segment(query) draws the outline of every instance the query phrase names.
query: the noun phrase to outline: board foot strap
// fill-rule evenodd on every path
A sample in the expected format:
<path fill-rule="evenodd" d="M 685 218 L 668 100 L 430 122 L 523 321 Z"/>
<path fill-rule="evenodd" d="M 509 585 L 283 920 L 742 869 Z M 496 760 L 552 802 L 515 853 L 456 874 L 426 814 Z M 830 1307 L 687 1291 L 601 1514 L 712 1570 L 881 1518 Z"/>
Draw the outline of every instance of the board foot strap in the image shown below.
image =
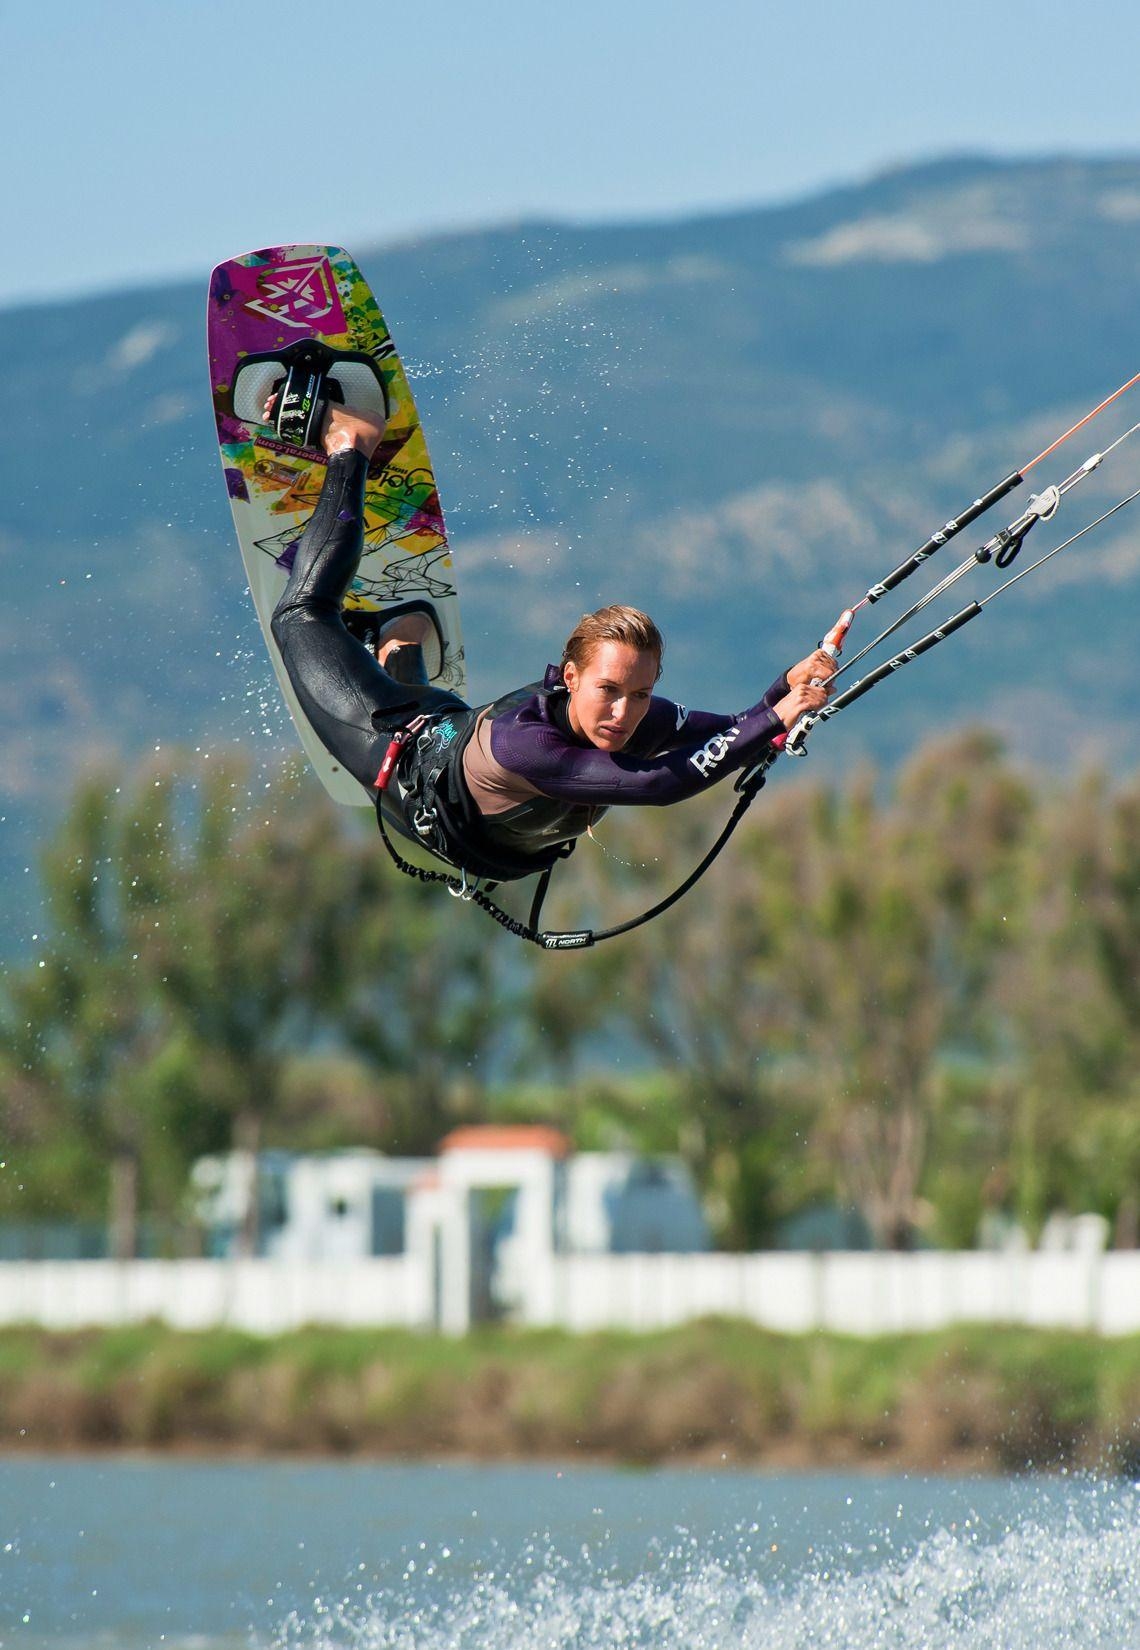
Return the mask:
<path fill-rule="evenodd" d="M 334 350 L 319 340 L 301 340 L 281 351 L 244 356 L 234 374 L 232 396 L 234 416 L 243 423 L 256 426 L 271 423 L 280 441 L 301 450 L 319 450 L 323 419 L 330 401 L 389 420 L 392 411 L 387 390 L 375 359 L 363 352 Z M 266 419 L 265 406 L 271 394 L 277 397 L 271 419 Z"/>

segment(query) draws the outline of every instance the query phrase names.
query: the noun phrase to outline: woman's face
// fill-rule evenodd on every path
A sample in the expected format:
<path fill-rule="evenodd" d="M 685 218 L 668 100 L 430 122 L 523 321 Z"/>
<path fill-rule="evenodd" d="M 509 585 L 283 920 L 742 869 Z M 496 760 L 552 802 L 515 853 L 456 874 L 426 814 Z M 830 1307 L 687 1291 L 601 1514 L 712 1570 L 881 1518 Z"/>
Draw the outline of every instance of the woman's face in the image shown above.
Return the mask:
<path fill-rule="evenodd" d="M 564 678 L 569 694 L 569 720 L 574 731 L 602 751 L 622 750 L 647 712 L 658 673 L 657 655 L 620 642 L 604 641 L 597 644 L 581 669 L 571 660 L 564 667 Z"/>

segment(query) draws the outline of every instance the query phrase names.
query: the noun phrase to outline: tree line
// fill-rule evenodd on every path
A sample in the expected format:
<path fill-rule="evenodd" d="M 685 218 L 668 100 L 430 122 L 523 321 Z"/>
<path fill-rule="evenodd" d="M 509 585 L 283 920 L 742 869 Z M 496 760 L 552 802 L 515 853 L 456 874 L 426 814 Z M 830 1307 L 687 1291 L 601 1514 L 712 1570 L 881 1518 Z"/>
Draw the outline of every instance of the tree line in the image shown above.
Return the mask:
<path fill-rule="evenodd" d="M 43 932 L 0 979 L 0 1220 L 109 1219 L 117 1253 L 132 1252 L 141 1212 L 184 1241 L 189 1166 L 201 1154 L 234 1146 L 312 1149 L 357 1144 L 422 1156 L 458 1121 L 537 1119 L 561 1124 L 581 1146 L 680 1151 L 694 1168 L 722 1243 L 762 1247 L 785 1219 L 822 1202 L 858 1209 L 879 1246 L 971 1245 L 984 1216 L 1010 1216 L 1034 1232 L 1053 1208 L 1102 1211 L 1122 1245 L 1135 1245 L 1140 1210 L 1140 780 L 1031 778 L 987 734 L 975 731 L 928 744 L 889 782 L 863 772 L 840 786 L 774 778 L 711 873 L 669 914 L 638 933 L 587 952 L 548 955 L 518 943 L 474 908 L 398 875 L 383 853 L 368 814 L 336 809 L 294 764 L 265 780 L 240 762 L 182 756 L 83 779 L 42 854 Z M 612 813 L 560 873 L 547 910 L 550 924 L 601 926 L 640 908 L 692 868 L 729 802 L 724 788 L 682 808 Z"/>

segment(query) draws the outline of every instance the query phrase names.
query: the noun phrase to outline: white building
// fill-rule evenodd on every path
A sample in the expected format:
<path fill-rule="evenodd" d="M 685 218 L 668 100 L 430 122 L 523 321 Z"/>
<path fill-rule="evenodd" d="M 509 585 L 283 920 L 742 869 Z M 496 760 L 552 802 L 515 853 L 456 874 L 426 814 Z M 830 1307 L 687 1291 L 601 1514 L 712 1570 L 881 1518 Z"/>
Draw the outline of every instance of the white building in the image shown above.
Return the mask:
<path fill-rule="evenodd" d="M 403 1254 L 406 1246 L 406 1202 L 411 1186 L 434 1166 L 434 1160 L 393 1158 L 364 1148 L 332 1153 L 302 1154 L 275 1151 L 259 1153 L 256 1164 L 256 1185 L 259 1204 L 258 1254 L 277 1260 L 319 1262 Z M 199 1159 L 190 1174 L 195 1212 L 207 1234 L 207 1253 L 220 1259 L 236 1254 L 254 1193 L 255 1167 L 251 1153 L 235 1152 Z"/>
<path fill-rule="evenodd" d="M 258 1254 L 268 1259 L 309 1264 L 407 1255 L 423 1261 L 432 1280 L 432 1318 L 445 1327 L 459 1329 L 474 1321 L 507 1316 L 533 1322 L 553 1313 L 554 1257 L 572 1255 L 695 1253 L 709 1249 L 708 1231 L 689 1172 L 678 1157 L 642 1158 L 627 1152 L 573 1154 L 568 1137 L 544 1125 L 482 1125 L 458 1129 L 443 1139 L 436 1159 L 400 1159 L 366 1149 L 324 1154 L 261 1153 L 255 1173 L 260 1216 Z M 254 1164 L 249 1154 L 235 1153 L 199 1160 L 192 1173 L 196 1212 L 207 1233 L 207 1252 L 221 1259 L 236 1254 L 254 1188 Z"/>

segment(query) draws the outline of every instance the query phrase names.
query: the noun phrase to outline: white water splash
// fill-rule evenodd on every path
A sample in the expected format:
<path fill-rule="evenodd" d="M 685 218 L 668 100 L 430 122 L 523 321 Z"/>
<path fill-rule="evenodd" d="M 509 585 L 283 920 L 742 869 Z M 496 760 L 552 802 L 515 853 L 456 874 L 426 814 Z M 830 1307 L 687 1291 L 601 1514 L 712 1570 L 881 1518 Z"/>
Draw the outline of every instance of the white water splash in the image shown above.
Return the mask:
<path fill-rule="evenodd" d="M 1103 1500 L 1093 1486 L 1076 1507 L 1049 1509 L 997 1534 L 974 1528 L 938 1531 L 903 1552 L 893 1551 L 890 1533 L 871 1536 L 860 1553 L 849 1547 L 824 1563 L 810 1557 L 783 1574 L 750 1532 L 736 1531 L 718 1555 L 692 1541 L 659 1556 L 633 1578 L 609 1574 L 585 1548 L 576 1560 L 562 1559 L 541 1543 L 531 1543 L 516 1562 L 499 1570 L 478 1567 L 464 1578 L 441 1557 L 410 1563 L 401 1589 L 388 1588 L 354 1599 L 315 1599 L 309 1612 L 291 1615 L 271 1642 L 272 1650 L 638 1650 L 966 1650 L 1132 1650 L 1140 1641 L 1140 1506 L 1134 1492 L 1115 1490 Z"/>

